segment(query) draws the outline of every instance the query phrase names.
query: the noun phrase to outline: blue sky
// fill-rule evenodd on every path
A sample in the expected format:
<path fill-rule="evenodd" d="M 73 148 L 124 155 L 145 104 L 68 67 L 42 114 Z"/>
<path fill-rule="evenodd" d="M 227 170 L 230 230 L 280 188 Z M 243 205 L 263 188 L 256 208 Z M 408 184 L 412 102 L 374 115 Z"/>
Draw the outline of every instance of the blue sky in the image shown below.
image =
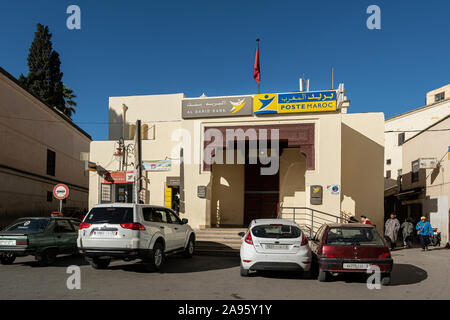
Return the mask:
<path fill-rule="evenodd" d="M 203 93 L 209 96 L 249 94 L 257 93 L 257 85 L 253 78 L 253 68 L 256 46 L 255 38 L 260 38 L 261 92 L 286 92 L 298 89 L 298 78 L 303 74 L 309 78 L 312 90 L 330 89 L 331 83 L 330 68 L 335 67 L 335 83 L 344 82 L 351 102 L 349 112 L 384 112 L 387 117 L 424 105 L 426 92 L 450 82 L 450 50 L 448 16 L 450 2 L 446 0 L 414 1 L 317 0 L 313 1 L 248 1 L 240 0 L 214 1 L 141 1 L 137 0 L 113 1 L 18 0 L 0 2 L 0 65 L 15 77 L 28 72 L 26 57 L 38 22 L 48 25 L 53 35 L 54 48 L 61 56 L 64 82 L 77 93 L 77 110 L 73 120 L 96 140 L 107 140 L 108 96 L 137 95 L 184 92 L 189 98 L 199 96 Z M 66 25 L 66 7 L 75 3 L 81 7 L 81 30 L 67 30 Z M 371 3 L 381 7 L 381 30 L 368 30 L 366 9 Z"/>

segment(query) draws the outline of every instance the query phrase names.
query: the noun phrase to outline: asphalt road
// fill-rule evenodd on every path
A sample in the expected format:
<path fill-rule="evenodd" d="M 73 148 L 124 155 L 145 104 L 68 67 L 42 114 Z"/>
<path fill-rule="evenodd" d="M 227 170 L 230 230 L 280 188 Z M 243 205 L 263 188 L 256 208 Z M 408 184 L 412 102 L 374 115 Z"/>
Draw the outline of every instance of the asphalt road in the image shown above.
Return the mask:
<path fill-rule="evenodd" d="M 395 265 L 392 275 L 392 285 L 372 290 L 367 289 L 366 277 L 336 277 L 332 282 L 321 283 L 316 280 L 306 280 L 294 273 L 279 273 L 255 274 L 248 278 L 242 278 L 239 273 L 239 257 L 219 257 L 199 256 L 189 259 L 174 256 L 167 259 L 163 273 L 146 273 L 138 262 L 114 261 L 107 270 L 95 270 L 85 263 L 82 257 L 64 256 L 59 257 L 55 265 L 48 267 L 38 267 L 32 257 L 18 258 L 13 265 L 0 266 L 0 300 L 17 299 L 196 299 L 301 299 L 450 299 L 450 249 L 437 249 L 427 252 L 422 252 L 418 248 L 392 251 Z M 81 289 L 68 290 L 66 284 L 67 278 L 71 275 L 66 273 L 69 265 L 79 265 L 81 272 Z"/>

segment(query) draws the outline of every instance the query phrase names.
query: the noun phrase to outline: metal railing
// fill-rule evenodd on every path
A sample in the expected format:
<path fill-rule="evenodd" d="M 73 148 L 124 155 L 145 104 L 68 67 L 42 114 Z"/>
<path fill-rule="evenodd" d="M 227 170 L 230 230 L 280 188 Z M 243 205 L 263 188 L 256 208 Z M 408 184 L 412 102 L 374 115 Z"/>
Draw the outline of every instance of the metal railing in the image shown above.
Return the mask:
<path fill-rule="evenodd" d="M 323 224 L 328 223 L 347 223 L 352 222 L 349 215 L 344 212 L 342 212 L 337 215 L 332 214 L 314 209 L 306 207 L 296 207 L 284 206 L 280 203 L 278 218 L 287 219 L 291 220 L 297 223 L 302 228 L 307 229 L 307 230 L 312 238 L 314 235 Z"/>

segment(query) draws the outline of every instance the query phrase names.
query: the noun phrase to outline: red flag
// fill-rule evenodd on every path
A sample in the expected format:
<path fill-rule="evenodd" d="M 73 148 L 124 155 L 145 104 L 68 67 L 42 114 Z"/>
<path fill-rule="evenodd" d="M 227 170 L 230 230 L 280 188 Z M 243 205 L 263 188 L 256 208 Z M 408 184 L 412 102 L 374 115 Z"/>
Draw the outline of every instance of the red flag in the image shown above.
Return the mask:
<path fill-rule="evenodd" d="M 259 42 L 257 39 L 257 47 L 255 60 L 254 71 L 254 78 L 258 83 L 259 85 L 260 81 L 260 71 L 259 54 Z"/>

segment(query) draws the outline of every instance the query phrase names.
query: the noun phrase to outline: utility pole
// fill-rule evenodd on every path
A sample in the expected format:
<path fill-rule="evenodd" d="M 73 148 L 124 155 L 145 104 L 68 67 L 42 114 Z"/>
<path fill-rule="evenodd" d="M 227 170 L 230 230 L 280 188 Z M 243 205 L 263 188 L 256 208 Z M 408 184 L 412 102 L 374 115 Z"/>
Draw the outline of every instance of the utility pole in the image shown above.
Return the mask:
<path fill-rule="evenodd" d="M 141 124 L 141 120 L 136 120 L 135 143 L 135 159 L 134 164 L 135 182 L 134 195 L 135 203 L 139 203 L 139 196 L 142 190 L 142 147 Z"/>

